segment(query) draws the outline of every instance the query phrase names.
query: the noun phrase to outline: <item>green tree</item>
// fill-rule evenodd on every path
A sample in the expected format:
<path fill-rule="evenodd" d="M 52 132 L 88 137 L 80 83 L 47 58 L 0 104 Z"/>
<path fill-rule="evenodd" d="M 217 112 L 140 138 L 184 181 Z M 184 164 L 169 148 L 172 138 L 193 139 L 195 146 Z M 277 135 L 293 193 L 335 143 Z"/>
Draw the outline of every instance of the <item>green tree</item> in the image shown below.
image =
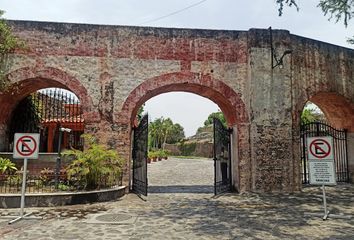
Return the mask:
<path fill-rule="evenodd" d="M 314 109 L 304 109 L 301 115 L 301 124 L 306 124 L 320 120 L 320 119 L 317 114 L 316 114 Z"/>
<path fill-rule="evenodd" d="M 143 115 L 145 104 L 144 104 L 138 109 L 137 116 L 138 122 L 140 122 L 143 117 Z"/>
<path fill-rule="evenodd" d="M 172 128 L 167 138 L 166 142 L 170 144 L 173 144 L 179 142 L 185 138 L 184 129 L 180 124 L 176 123 L 174 124 L 173 124 Z"/>
<path fill-rule="evenodd" d="M 167 143 L 175 143 L 181 140 L 185 137 L 183 127 L 179 124 L 174 124 L 172 120 L 169 118 L 165 119 L 162 117 L 160 117 L 149 124 L 149 147 L 155 149 L 159 149 L 163 148 L 164 144 Z"/>
<path fill-rule="evenodd" d="M 213 120 L 214 118 L 218 118 L 225 126 L 227 125 L 225 117 L 223 113 L 219 110 L 220 111 L 212 113 L 208 116 L 207 120 L 204 121 L 204 126 L 208 126 L 212 124 L 213 124 Z"/>
<path fill-rule="evenodd" d="M 2 17 L 4 13 L 4 11 L 0 10 L 0 90 L 3 90 L 7 85 L 5 75 L 8 70 L 9 66 L 9 61 L 8 54 L 12 52 L 17 48 L 21 47 L 23 45 L 12 33 L 11 29 L 7 24 L 4 18 Z"/>
<path fill-rule="evenodd" d="M 329 20 L 335 19 L 333 20 L 336 22 L 343 21 L 343 24 L 347 27 L 350 21 L 354 15 L 354 0 L 319 0 L 319 4 L 316 6 L 320 7 L 323 12 L 325 16 L 329 16 Z M 299 10 L 298 0 L 276 0 L 276 2 L 278 6 L 279 16 L 283 15 L 284 6 L 295 7 Z M 348 40 L 349 43 L 354 44 L 354 37 L 349 39 Z"/>

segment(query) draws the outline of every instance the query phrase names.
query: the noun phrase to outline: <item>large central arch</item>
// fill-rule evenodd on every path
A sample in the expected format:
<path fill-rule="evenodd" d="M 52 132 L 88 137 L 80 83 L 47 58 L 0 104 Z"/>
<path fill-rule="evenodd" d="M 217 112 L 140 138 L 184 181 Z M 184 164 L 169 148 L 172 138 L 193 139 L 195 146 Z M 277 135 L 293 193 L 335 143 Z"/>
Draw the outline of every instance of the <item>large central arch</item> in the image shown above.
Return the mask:
<path fill-rule="evenodd" d="M 210 75 L 205 75 L 189 72 L 180 72 L 176 73 L 171 73 L 152 78 L 145 81 L 135 88 L 129 95 L 123 105 L 122 110 L 119 115 L 118 119 L 122 119 L 126 120 L 125 117 L 129 115 L 131 123 L 133 123 L 137 112 L 140 106 L 149 99 L 160 94 L 169 92 L 180 91 L 193 93 L 208 98 L 217 104 L 221 109 L 225 115 L 228 125 L 232 126 L 238 123 L 244 123 L 248 122 L 248 117 L 245 106 L 240 94 L 237 93 L 231 88 L 223 82 L 212 78 Z"/>
<path fill-rule="evenodd" d="M 120 112 L 116 118 L 119 123 L 128 123 L 134 127 L 137 112 L 140 106 L 149 99 L 160 94 L 171 92 L 180 91 L 193 93 L 207 98 L 216 103 L 225 115 L 228 125 L 234 129 L 233 146 L 233 183 L 235 188 L 239 191 L 245 191 L 250 190 L 251 184 L 250 155 L 244 153 L 249 151 L 249 130 L 248 125 L 249 119 L 245 105 L 240 94 L 236 93 L 233 89 L 220 80 L 214 79 L 209 75 L 205 75 L 188 72 L 179 72 L 175 73 L 171 73 L 159 76 L 146 80 L 135 88 L 129 95 L 125 101 Z"/>

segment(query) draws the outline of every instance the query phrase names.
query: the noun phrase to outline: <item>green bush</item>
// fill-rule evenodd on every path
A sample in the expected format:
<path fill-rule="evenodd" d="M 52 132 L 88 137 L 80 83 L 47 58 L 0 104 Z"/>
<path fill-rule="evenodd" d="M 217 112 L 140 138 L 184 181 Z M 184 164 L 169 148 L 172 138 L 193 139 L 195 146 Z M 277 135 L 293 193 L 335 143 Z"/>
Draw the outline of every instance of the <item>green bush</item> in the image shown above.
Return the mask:
<path fill-rule="evenodd" d="M 188 143 L 182 142 L 182 143 L 178 145 L 179 150 L 181 151 L 181 155 L 184 156 L 192 156 L 194 154 L 196 147 L 196 142 L 192 142 Z"/>
<path fill-rule="evenodd" d="M 16 167 L 15 163 L 14 163 L 9 159 L 0 157 L 0 173 L 3 174 L 11 174 L 15 173 L 18 169 Z"/>
<path fill-rule="evenodd" d="M 66 191 L 70 190 L 70 186 L 63 183 L 59 183 L 58 185 L 58 189 L 62 191 Z"/>
<path fill-rule="evenodd" d="M 155 151 L 149 151 L 148 154 L 148 158 L 153 159 L 157 157 L 157 152 Z"/>
<path fill-rule="evenodd" d="M 121 159 L 115 150 L 107 149 L 106 145 L 98 144 L 93 136 L 86 134 L 81 135 L 84 139 L 86 148 L 83 151 L 79 150 L 68 150 L 63 152 L 64 157 L 65 156 L 73 157 L 74 159 L 71 164 L 68 165 L 67 169 L 67 174 L 69 183 L 78 189 L 94 189 L 99 188 L 102 186 L 107 186 L 114 183 L 115 181 L 121 174 L 123 163 L 122 157 Z"/>

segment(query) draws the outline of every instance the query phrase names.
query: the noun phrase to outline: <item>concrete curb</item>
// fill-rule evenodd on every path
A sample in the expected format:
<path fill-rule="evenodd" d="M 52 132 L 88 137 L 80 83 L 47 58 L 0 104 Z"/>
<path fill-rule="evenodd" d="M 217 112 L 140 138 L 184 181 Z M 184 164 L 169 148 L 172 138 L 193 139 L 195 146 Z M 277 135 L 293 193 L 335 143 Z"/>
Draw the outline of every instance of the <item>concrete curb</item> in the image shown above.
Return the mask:
<path fill-rule="evenodd" d="M 126 186 L 121 186 L 114 188 L 110 189 L 98 190 L 82 192 L 66 192 L 52 193 L 30 194 L 26 194 L 25 203 L 25 207 L 46 207 L 59 206 L 81 204 L 99 202 L 105 202 L 115 200 L 125 195 Z M 20 206 L 20 202 L 21 194 L 0 194 L 0 208 L 17 208 Z"/>

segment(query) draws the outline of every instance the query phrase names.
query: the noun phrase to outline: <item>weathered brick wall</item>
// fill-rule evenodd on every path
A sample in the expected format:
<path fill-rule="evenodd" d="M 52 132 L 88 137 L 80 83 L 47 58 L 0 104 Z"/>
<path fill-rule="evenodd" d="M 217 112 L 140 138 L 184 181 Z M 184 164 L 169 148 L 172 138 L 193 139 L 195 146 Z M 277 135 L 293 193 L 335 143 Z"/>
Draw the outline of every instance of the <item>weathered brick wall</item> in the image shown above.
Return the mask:
<path fill-rule="evenodd" d="M 248 31 L 227 31 L 131 27 L 13 21 L 9 22 L 13 27 L 15 34 L 25 41 L 27 47 L 14 53 L 10 58 L 9 81 L 20 84 L 15 88 L 15 94 L 5 93 L 0 94 L 0 106 L 2 114 L 0 118 L 0 136 L 4 135 L 13 108 L 22 97 L 40 88 L 49 87 L 66 87 L 75 93 L 83 103 L 86 126 L 85 131 L 93 133 L 103 142 L 118 150 L 127 160 L 125 182 L 129 182 L 131 142 L 131 129 L 137 109 L 148 99 L 162 93 L 173 91 L 185 91 L 195 93 L 208 98 L 217 103 L 226 116 L 229 125 L 234 127 L 237 139 L 234 143 L 235 150 L 234 183 L 239 191 L 294 191 L 300 188 L 298 133 L 299 112 L 306 100 L 316 98 L 309 92 L 332 91 L 343 97 L 336 101 L 354 103 L 353 71 L 353 51 L 291 35 L 286 31 L 273 31 L 274 45 L 279 56 L 286 49 L 293 49 L 293 53 L 284 58 L 284 68 L 272 68 L 269 35 L 269 30 L 255 29 Z M 341 60 L 334 73 L 326 68 L 337 60 Z M 352 116 L 353 104 L 341 111 L 348 116 Z M 328 60 L 328 55 L 334 55 L 333 60 Z M 353 129 L 354 123 L 346 124 Z"/>
<path fill-rule="evenodd" d="M 292 35 L 291 40 L 292 48 L 295 50 L 291 60 L 292 66 L 292 70 L 291 75 L 293 79 L 292 91 L 293 93 L 293 133 L 294 153 L 295 159 L 300 159 L 299 152 L 295 150 L 299 147 L 299 130 L 300 114 L 305 103 L 309 100 L 319 106 L 324 113 L 331 125 L 339 129 L 348 129 L 348 155 L 350 175 L 354 177 L 354 144 L 352 136 L 354 133 L 354 50 L 340 47 L 306 38 Z M 299 167 L 297 161 L 294 166 Z M 354 182 L 352 177 L 351 181 Z"/>
<path fill-rule="evenodd" d="M 290 73 L 291 65 L 284 62 L 283 68 L 276 68 L 272 69 L 271 63 L 270 34 L 268 30 L 263 30 L 251 29 L 249 33 L 250 73 L 250 102 L 251 100 L 250 115 L 251 120 L 250 127 L 251 135 L 250 139 L 251 145 L 251 167 L 253 174 L 253 178 L 252 189 L 257 191 L 261 190 L 272 191 L 283 191 L 296 190 L 299 186 L 294 179 L 299 175 L 294 175 L 293 163 L 294 159 L 292 144 L 292 121 L 291 114 L 292 110 L 291 81 Z M 289 46 L 290 42 L 290 34 L 286 31 L 273 31 L 273 41 L 276 52 L 281 52 Z"/>

